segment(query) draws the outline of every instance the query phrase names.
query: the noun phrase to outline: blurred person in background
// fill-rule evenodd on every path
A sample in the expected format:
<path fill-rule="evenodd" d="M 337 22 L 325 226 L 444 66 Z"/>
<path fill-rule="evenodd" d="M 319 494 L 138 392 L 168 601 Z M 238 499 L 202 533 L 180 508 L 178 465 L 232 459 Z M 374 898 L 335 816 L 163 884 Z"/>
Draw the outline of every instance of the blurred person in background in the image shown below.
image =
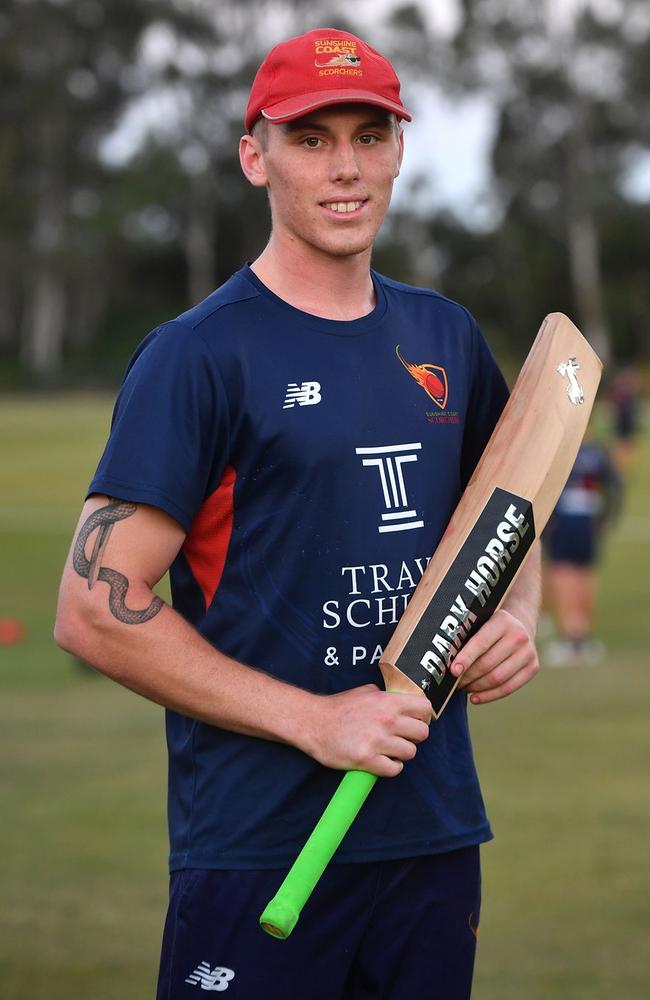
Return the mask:
<path fill-rule="evenodd" d="M 614 440 L 613 458 L 621 475 L 625 476 L 632 470 L 638 450 L 638 444 L 641 427 L 641 377 L 636 369 L 629 367 L 619 371 L 613 379 L 607 396 L 611 417 L 611 427 Z"/>
<path fill-rule="evenodd" d="M 621 500 L 621 480 L 608 449 L 592 438 L 589 432 L 578 453 L 569 478 L 543 534 L 544 560 L 544 596 L 546 609 L 551 614 L 557 633 L 546 645 L 543 661 L 547 666 L 564 666 L 595 663 L 603 658 L 605 651 L 602 641 L 596 635 L 597 578 L 604 532 L 619 512 Z"/>

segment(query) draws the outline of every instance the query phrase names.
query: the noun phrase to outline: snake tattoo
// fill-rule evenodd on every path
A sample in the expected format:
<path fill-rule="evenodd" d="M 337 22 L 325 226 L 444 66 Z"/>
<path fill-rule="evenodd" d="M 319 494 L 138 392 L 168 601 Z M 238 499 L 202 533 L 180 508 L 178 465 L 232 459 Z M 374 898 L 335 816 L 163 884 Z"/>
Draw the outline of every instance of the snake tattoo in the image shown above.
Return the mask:
<path fill-rule="evenodd" d="M 110 589 L 109 604 L 110 610 L 114 617 L 125 624 L 140 624 L 150 620 L 160 611 L 164 603 L 159 597 L 155 596 L 147 608 L 140 610 L 133 610 L 127 607 L 125 602 L 129 584 L 129 579 L 118 571 L 101 566 L 101 560 L 111 532 L 116 523 L 133 515 L 137 508 L 135 503 L 111 499 L 108 505 L 93 512 L 81 528 L 73 549 L 73 566 L 78 575 L 88 580 L 88 590 L 92 589 L 98 580 L 106 583 Z M 97 529 L 98 533 L 91 558 L 86 558 L 85 549 L 88 538 Z"/>

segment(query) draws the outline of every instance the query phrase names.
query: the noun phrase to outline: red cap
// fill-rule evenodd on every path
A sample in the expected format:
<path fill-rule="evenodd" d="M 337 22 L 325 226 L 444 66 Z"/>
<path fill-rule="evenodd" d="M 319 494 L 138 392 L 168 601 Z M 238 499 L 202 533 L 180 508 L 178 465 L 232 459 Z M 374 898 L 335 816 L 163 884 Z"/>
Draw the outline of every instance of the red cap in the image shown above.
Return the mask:
<path fill-rule="evenodd" d="M 384 108 L 409 121 L 413 118 L 401 102 L 399 80 L 390 62 L 377 51 L 352 34 L 331 27 L 313 30 L 278 44 L 269 53 L 258 70 L 252 86 L 245 118 L 245 127 L 248 132 L 261 116 L 274 123 L 286 122 L 300 117 L 311 111 L 334 104 L 348 102 L 366 103 Z"/>

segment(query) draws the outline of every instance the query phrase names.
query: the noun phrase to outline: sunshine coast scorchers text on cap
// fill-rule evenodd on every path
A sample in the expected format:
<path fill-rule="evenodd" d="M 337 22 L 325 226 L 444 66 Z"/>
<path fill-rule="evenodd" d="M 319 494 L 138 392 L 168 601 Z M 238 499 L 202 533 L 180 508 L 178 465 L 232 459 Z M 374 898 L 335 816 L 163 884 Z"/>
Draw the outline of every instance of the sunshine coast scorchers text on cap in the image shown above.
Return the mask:
<path fill-rule="evenodd" d="M 283 123 L 332 104 L 350 102 L 366 103 L 384 108 L 409 121 L 413 118 L 401 102 L 399 80 L 391 64 L 384 56 L 352 34 L 332 28 L 314 30 L 280 43 L 270 51 L 257 72 L 250 94 L 245 120 L 247 132 L 262 116 L 273 123 Z"/>

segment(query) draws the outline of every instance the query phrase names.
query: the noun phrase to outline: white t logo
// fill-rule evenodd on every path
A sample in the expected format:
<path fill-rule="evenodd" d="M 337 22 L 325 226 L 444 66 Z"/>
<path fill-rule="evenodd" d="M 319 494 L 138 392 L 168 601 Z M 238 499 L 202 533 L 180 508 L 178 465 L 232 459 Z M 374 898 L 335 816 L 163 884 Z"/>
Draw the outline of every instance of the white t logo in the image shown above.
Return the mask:
<path fill-rule="evenodd" d="M 374 466 L 378 469 L 386 511 L 380 516 L 383 523 L 378 526 L 379 533 L 393 532 L 424 527 L 424 521 L 419 519 L 416 510 L 409 508 L 403 469 L 404 464 L 418 461 L 418 455 L 413 453 L 421 449 L 421 442 L 400 445 L 364 448 L 355 448 L 356 454 L 365 456 L 362 461 L 364 466 Z"/>

